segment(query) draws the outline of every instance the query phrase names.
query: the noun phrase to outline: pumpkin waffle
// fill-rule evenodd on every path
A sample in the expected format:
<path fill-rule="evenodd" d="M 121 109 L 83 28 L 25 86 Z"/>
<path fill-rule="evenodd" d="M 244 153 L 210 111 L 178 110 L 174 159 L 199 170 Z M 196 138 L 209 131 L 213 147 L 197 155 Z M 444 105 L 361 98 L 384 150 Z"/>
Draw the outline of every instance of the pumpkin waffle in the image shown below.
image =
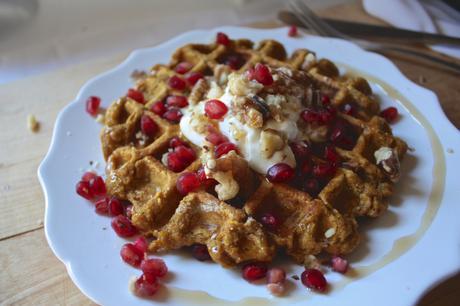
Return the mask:
<path fill-rule="evenodd" d="M 196 244 L 205 244 L 213 260 L 226 267 L 249 261 L 270 262 L 278 249 L 283 249 L 298 263 L 307 264 L 309 256 L 323 253 L 332 254 L 345 254 L 351 252 L 360 242 L 357 217 L 376 217 L 386 210 L 387 202 L 399 173 L 399 162 L 406 153 L 407 144 L 393 135 L 386 121 L 378 116 L 380 109 L 378 102 L 373 98 L 370 86 L 363 78 L 340 75 L 336 66 L 327 59 L 317 60 L 314 53 L 306 49 L 295 50 L 289 58 L 283 45 L 273 40 L 262 41 L 255 47 L 250 40 L 231 40 L 229 44 L 189 44 L 178 49 L 172 56 L 171 62 L 166 65 L 156 64 L 148 74 L 143 74 L 137 80 L 135 88 L 145 96 L 142 104 L 130 97 L 122 97 L 109 107 L 105 116 L 105 125 L 101 133 L 102 150 L 107 163 L 107 193 L 133 203 L 132 222 L 144 234 L 153 238 L 149 248 L 151 252 L 166 251 Z M 270 181 L 262 174 L 254 171 L 243 157 L 233 151 L 215 159 L 222 173 L 228 173 L 239 186 L 230 199 L 222 195 L 214 184 L 206 182 L 184 196 L 177 189 L 177 182 L 183 174 L 202 171 L 208 155 L 216 149 L 212 144 L 200 148 L 182 135 L 177 116 L 172 119 L 164 114 L 165 101 L 172 96 L 186 96 L 190 105 L 208 98 L 214 84 L 225 87 L 232 72 L 243 74 L 259 63 L 264 64 L 272 69 L 288 69 L 315 89 L 311 94 L 317 97 L 328 96 L 327 109 L 333 111 L 334 118 L 322 138 L 310 135 L 308 143 L 309 161 L 317 170 L 332 163 L 327 154 L 328 144 L 333 142 L 334 171 L 312 185 L 305 185 L 306 181 L 314 182 L 312 174 L 296 176 L 293 181 L 283 183 Z M 168 157 L 176 149 L 171 143 L 172 138 L 178 140 L 194 158 L 181 168 L 170 170 Z M 149 135 L 142 133 L 142 119 L 146 116 L 155 123 L 156 131 Z M 307 122 L 299 127 L 305 130 L 322 127 Z M 267 222 L 267 216 L 276 216 L 275 222 Z M 181 82 L 172 84 L 171 80 L 178 77 Z M 171 103 L 175 112 L 181 110 Z"/>

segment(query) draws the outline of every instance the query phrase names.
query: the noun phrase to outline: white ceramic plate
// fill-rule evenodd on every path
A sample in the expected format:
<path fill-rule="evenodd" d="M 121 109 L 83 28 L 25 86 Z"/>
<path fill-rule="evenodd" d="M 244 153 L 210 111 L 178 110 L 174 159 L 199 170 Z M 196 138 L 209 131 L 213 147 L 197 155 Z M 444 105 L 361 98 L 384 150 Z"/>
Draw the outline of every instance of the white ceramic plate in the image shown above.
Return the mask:
<path fill-rule="evenodd" d="M 210 30 L 188 32 L 158 46 L 135 51 L 119 66 L 87 82 L 78 95 L 58 116 L 49 152 L 39 168 L 39 176 L 46 198 L 45 229 L 49 244 L 58 258 L 64 262 L 72 279 L 82 292 L 95 302 L 105 305 L 227 305 L 297 305 L 308 303 L 312 305 L 413 305 L 426 290 L 459 269 L 460 247 L 460 207 L 458 201 L 460 158 L 460 134 L 444 116 L 435 94 L 407 80 L 390 61 L 379 55 L 367 52 L 346 41 L 308 36 L 288 38 L 287 29 L 265 30 L 229 27 Z M 128 289 L 129 278 L 141 272 L 121 262 L 119 249 L 126 241 L 117 237 L 110 227 L 110 219 L 95 214 L 92 205 L 75 194 L 75 184 L 80 178 L 82 169 L 89 169 L 89 161 L 98 161 L 100 165 L 96 170 L 102 174 L 104 166 L 99 140 L 100 125 L 85 112 L 85 99 L 91 95 L 101 96 L 105 108 L 118 97 L 123 95 L 132 84 L 130 75 L 134 69 L 145 70 L 157 63 L 167 63 L 172 52 L 178 47 L 191 42 L 211 43 L 218 31 L 226 32 L 231 38 L 249 38 L 255 42 L 271 38 L 282 42 L 290 53 L 296 48 L 307 48 L 316 52 L 318 57 L 328 58 L 337 63 L 342 71 L 357 72 L 368 78 L 383 107 L 396 106 L 402 117 L 393 125 L 394 133 L 406 141 L 414 151 L 409 152 L 402 165 L 403 176 L 391 201 L 388 212 L 380 218 L 364 224 L 360 227 L 364 237 L 362 244 L 349 258 L 355 272 L 346 277 L 333 272 L 326 273 L 332 289 L 326 294 L 311 293 L 298 281 L 288 278 L 291 285 L 286 298 L 272 298 L 263 285 L 253 285 L 242 280 L 238 270 L 227 270 L 214 263 L 201 263 L 182 253 L 163 255 L 172 273 L 166 288 L 154 301 L 138 299 Z M 295 273 L 300 275 L 302 268 L 288 262 L 284 264 L 289 276 Z"/>

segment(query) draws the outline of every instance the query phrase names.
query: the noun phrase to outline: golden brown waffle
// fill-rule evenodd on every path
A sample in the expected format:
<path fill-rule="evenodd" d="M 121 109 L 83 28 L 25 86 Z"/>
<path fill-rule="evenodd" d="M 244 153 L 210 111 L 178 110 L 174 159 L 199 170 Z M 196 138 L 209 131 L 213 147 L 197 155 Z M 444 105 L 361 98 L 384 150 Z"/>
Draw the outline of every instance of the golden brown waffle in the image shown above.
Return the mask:
<path fill-rule="evenodd" d="M 307 49 L 296 50 L 289 59 L 282 44 L 272 40 L 262 41 L 256 48 L 250 40 L 234 40 L 229 46 L 193 44 L 186 45 L 176 50 L 169 65 L 155 65 L 150 73 L 137 81 L 136 88 L 143 93 L 146 100 L 145 106 L 125 96 L 110 106 L 106 113 L 105 126 L 101 133 L 102 149 L 107 162 L 107 183 L 108 193 L 133 203 L 132 221 L 144 234 L 155 237 L 150 246 L 151 251 L 165 251 L 195 244 L 206 244 L 213 260 L 225 266 L 229 266 L 248 261 L 270 261 L 278 248 L 282 248 L 299 263 L 306 263 L 309 255 L 322 253 L 343 254 L 351 252 L 359 242 L 357 216 L 376 217 L 386 210 L 388 197 L 392 192 L 394 173 L 389 173 L 376 163 L 374 152 L 382 147 L 392 148 L 400 160 L 404 156 L 407 146 L 403 141 L 393 136 L 389 127 L 383 119 L 377 116 L 380 110 L 365 79 L 339 75 L 337 67 L 331 62 L 324 59 L 317 61 Z M 185 61 L 192 64 L 191 72 L 200 72 L 222 84 L 226 83 L 226 76 L 231 70 L 225 63 L 228 58 L 236 54 L 241 61 L 239 71 L 245 71 L 260 62 L 273 67 L 288 67 L 293 70 L 304 70 L 320 90 L 331 98 L 331 105 L 340 110 L 347 104 L 357 106 L 353 117 L 339 111 L 338 116 L 352 128 L 358 139 L 352 148 L 336 150 L 342 159 L 338 170 L 317 195 L 311 195 L 291 185 L 270 183 L 262 176 L 252 171 L 234 156 L 232 161 L 243 165 L 233 171 L 242 188 L 237 198 L 226 202 L 218 200 L 212 190 L 202 188 L 183 197 L 176 191 L 176 181 L 181 173 L 196 170 L 201 166 L 199 157 L 182 172 L 177 173 L 170 171 L 161 161 L 163 155 L 168 149 L 168 141 L 175 136 L 179 136 L 200 156 L 202 149 L 191 144 L 182 136 L 178 125 L 161 118 L 149 110 L 156 101 L 163 100 L 170 95 L 186 95 L 191 100 L 200 101 L 208 89 L 205 81 L 199 81 L 192 90 L 179 91 L 169 88 L 168 83 L 170 77 L 177 74 L 174 69 L 179 63 Z M 139 136 L 141 115 L 149 116 L 158 124 L 159 130 L 152 138 Z M 267 212 L 276 212 L 280 219 L 280 225 L 275 229 L 264 226 L 257 221 Z M 314 160 L 321 161 L 321 156 L 315 156 Z"/>

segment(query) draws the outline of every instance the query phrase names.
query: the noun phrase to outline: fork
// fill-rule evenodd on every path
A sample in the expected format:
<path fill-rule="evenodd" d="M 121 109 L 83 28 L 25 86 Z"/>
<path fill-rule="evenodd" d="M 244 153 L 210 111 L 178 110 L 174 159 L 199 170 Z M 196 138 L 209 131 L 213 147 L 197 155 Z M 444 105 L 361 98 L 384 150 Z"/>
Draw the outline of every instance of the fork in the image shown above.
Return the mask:
<path fill-rule="evenodd" d="M 393 44 L 367 41 L 368 40 L 359 39 L 350 37 L 329 25 L 319 17 L 301 0 L 289 0 L 289 6 L 299 21 L 306 25 L 310 29 L 318 35 L 344 39 L 353 42 L 365 50 L 383 53 L 386 51 L 390 51 L 413 56 L 428 60 L 449 69 L 460 73 L 460 65 L 422 52 L 407 48 L 403 48 Z"/>

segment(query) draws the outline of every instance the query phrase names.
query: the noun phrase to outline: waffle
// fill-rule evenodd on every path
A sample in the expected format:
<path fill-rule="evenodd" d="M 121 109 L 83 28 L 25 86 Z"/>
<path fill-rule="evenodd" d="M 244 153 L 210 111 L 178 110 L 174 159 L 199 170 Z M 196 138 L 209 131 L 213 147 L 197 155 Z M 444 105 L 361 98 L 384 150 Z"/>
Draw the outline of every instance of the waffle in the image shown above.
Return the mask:
<path fill-rule="evenodd" d="M 172 250 L 195 244 L 206 244 L 212 260 L 226 267 L 249 261 L 270 262 L 278 250 L 283 250 L 298 263 L 306 264 L 310 255 L 325 254 L 348 254 L 359 244 L 358 217 L 377 217 L 384 212 L 398 174 L 397 163 L 378 163 L 374 153 L 383 147 L 390 148 L 396 162 L 402 159 L 407 149 L 406 143 L 393 135 L 389 126 L 379 115 L 380 108 L 366 80 L 358 77 L 341 76 L 336 66 L 327 59 L 317 60 L 313 52 L 306 49 L 296 50 L 289 58 L 282 44 L 273 40 L 262 41 L 255 47 L 250 40 L 232 40 L 229 46 L 215 44 L 188 44 L 175 51 L 168 65 L 158 64 L 136 81 L 136 89 L 143 93 L 147 103 L 143 104 L 124 96 L 109 106 L 105 116 L 105 125 L 101 133 L 102 150 L 107 163 L 107 193 L 129 201 L 133 204 L 132 223 L 145 235 L 153 238 L 148 250 L 155 252 Z M 209 82 L 200 79 L 191 89 L 180 91 L 168 87 L 168 80 L 175 75 L 182 76 L 174 70 L 180 62 L 192 63 L 191 72 L 199 72 L 221 85 L 225 84 L 231 71 L 243 72 L 262 62 L 272 68 L 286 67 L 294 71 L 302 71 L 316 88 L 330 97 L 330 103 L 337 111 L 337 118 L 353 131 L 357 141 L 351 146 L 335 149 L 341 160 L 335 174 L 316 193 L 310 194 L 295 184 L 271 183 L 264 176 L 253 171 L 241 157 L 232 152 L 221 158 L 229 167 L 241 187 L 237 196 L 230 200 L 220 201 L 213 189 L 203 187 L 184 196 L 176 190 L 176 181 L 182 173 L 197 171 L 202 164 L 199 157 L 182 171 L 177 173 L 170 170 L 162 162 L 171 138 L 178 137 L 200 157 L 204 150 L 190 142 L 181 134 L 179 125 L 162 118 L 150 110 L 153 104 L 171 95 L 186 95 L 191 103 L 201 101 L 209 90 Z M 160 128 L 152 138 L 140 134 L 140 117 L 148 115 Z M 276 228 L 268 227 L 261 222 L 263 215 L 276 212 L 279 224 Z M 233 70 L 225 62 L 236 55 L 239 62 Z M 352 117 L 342 110 L 348 105 L 354 105 L 356 110 Z M 314 162 L 323 163 L 322 154 L 314 154 Z"/>

